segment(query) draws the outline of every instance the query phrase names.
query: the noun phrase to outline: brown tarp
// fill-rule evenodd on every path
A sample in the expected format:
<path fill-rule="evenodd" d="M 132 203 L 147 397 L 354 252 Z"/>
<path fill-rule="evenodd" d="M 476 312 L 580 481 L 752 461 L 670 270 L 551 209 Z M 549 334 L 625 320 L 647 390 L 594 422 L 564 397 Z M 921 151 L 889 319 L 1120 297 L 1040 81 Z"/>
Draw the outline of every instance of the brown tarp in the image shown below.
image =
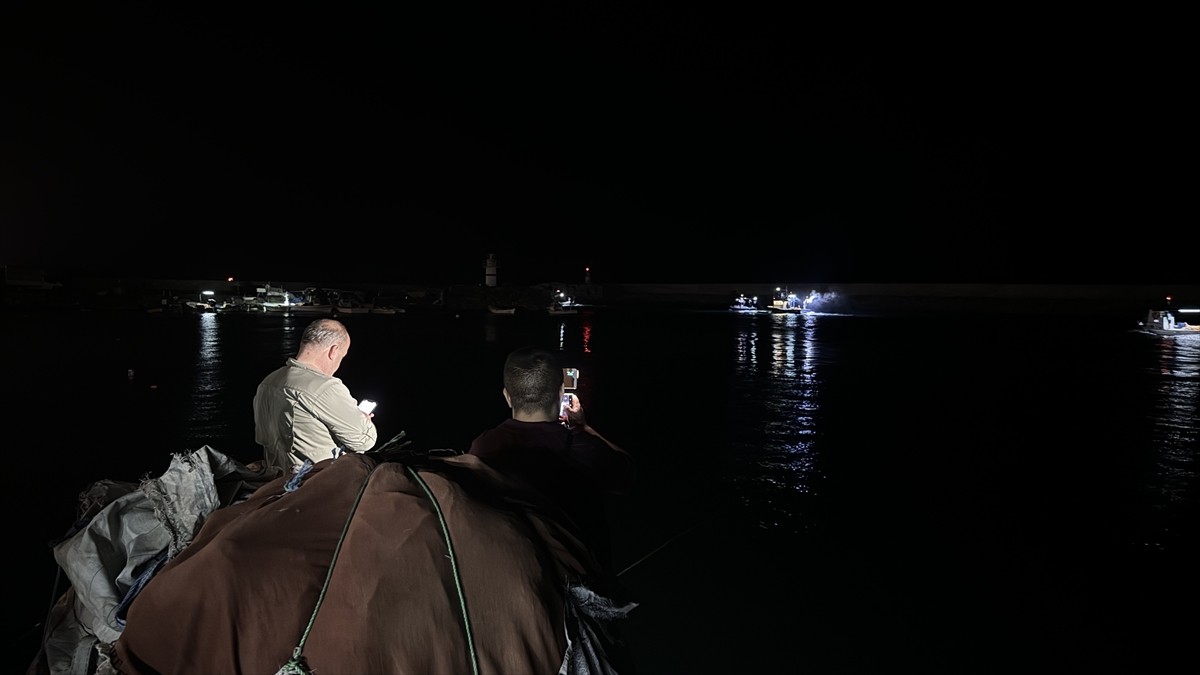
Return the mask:
<path fill-rule="evenodd" d="M 271 675 L 287 665 L 302 644 L 300 663 L 319 675 L 559 673 L 576 638 L 570 622 L 578 613 L 567 587 L 587 587 L 596 565 L 582 545 L 561 526 L 558 515 L 474 457 L 463 455 L 401 463 L 352 454 L 320 463 L 289 492 L 287 476 L 262 486 L 247 500 L 214 512 L 192 542 L 150 581 L 130 605 L 125 629 L 112 648 L 112 665 L 122 674 L 203 673 Z"/>

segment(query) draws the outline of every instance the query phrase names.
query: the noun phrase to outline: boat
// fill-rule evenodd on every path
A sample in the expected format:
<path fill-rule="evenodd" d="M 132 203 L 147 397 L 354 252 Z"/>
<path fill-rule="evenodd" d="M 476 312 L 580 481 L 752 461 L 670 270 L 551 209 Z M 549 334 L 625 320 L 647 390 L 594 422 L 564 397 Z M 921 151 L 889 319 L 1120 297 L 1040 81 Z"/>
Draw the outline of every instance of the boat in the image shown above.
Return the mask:
<path fill-rule="evenodd" d="M 1187 315 L 1200 314 L 1200 308 L 1168 308 L 1166 309 L 1153 309 L 1149 310 L 1143 320 L 1138 322 L 1140 330 L 1147 333 L 1164 336 L 1192 335 L 1200 336 L 1200 323 L 1194 324 L 1176 319 L 1176 314 Z"/>
<path fill-rule="evenodd" d="M 489 303 L 488 308 L 489 313 L 500 315 L 515 315 L 516 308 L 512 306 L 502 306 L 490 304 Z"/>
<path fill-rule="evenodd" d="M 732 311 L 739 313 L 760 313 L 765 311 L 758 306 L 758 299 L 756 296 L 752 298 L 741 294 L 734 299 L 729 308 Z"/>
<path fill-rule="evenodd" d="M 289 311 L 294 314 L 301 315 L 314 315 L 327 316 L 333 314 L 334 308 L 332 304 L 324 303 L 302 303 L 290 307 Z"/>
<path fill-rule="evenodd" d="M 408 295 L 386 295 L 378 293 L 374 295 L 370 304 L 370 314 L 403 314 L 407 313 L 405 306 L 408 300 Z"/>
<path fill-rule="evenodd" d="M 819 297 L 815 290 L 802 298 L 798 295 L 790 292 L 785 288 L 777 288 L 775 297 L 769 309 L 772 313 L 791 314 L 801 314 L 811 312 L 810 305 Z"/>
<path fill-rule="evenodd" d="M 573 315 L 578 314 L 578 310 L 574 307 L 564 307 L 561 303 L 555 302 L 548 306 L 546 311 L 550 315 Z"/>
<path fill-rule="evenodd" d="M 216 311 L 213 305 L 207 302 L 199 301 L 187 301 L 183 303 L 187 309 L 198 312 L 206 313 Z"/>
<path fill-rule="evenodd" d="M 343 297 L 339 299 L 334 308 L 337 314 L 363 314 L 370 313 L 371 307 L 354 298 Z"/>
<path fill-rule="evenodd" d="M 243 306 L 249 311 L 280 312 L 288 312 L 293 306 L 303 304 L 303 298 L 298 297 L 279 287 L 268 284 L 263 287 L 258 287 L 254 296 L 243 297 Z"/>
<path fill-rule="evenodd" d="M 210 301 L 209 303 L 213 311 L 220 313 L 227 313 L 241 310 L 241 304 L 235 299 L 223 299 L 216 301 Z"/>
<path fill-rule="evenodd" d="M 321 289 L 314 287 L 306 287 L 303 292 L 297 304 L 293 304 L 288 310 L 291 314 L 300 315 L 331 316 L 334 311 L 334 305 L 329 300 Z"/>
<path fill-rule="evenodd" d="M 553 302 L 564 309 L 573 309 L 578 307 L 579 304 L 573 297 L 566 295 L 565 291 L 559 290 L 555 293 Z"/>

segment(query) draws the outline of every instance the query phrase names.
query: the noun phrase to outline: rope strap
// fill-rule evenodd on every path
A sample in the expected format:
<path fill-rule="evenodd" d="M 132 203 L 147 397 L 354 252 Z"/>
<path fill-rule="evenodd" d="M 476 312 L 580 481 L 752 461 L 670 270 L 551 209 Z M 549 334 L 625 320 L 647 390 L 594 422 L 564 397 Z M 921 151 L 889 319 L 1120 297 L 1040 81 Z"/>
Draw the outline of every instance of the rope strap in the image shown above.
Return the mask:
<path fill-rule="evenodd" d="M 365 491 L 367 484 L 377 465 L 368 474 L 361 485 L 350 513 L 344 525 L 327 572 L 322 588 L 311 616 L 298 644 L 293 651 L 292 656 L 274 675 L 314 675 L 303 655 L 303 648 L 311 631 L 329 585 L 337 559 L 354 515 Z M 464 592 L 459 574 L 455 552 L 445 517 L 436 498 L 428 485 L 412 467 L 406 465 L 405 469 L 409 475 L 422 489 L 430 500 L 438 517 L 447 549 L 459 602 L 472 670 L 475 675 L 479 675 L 479 665 Z"/>
<path fill-rule="evenodd" d="M 478 675 L 479 671 L 478 660 L 469 617 L 467 609 L 465 596 L 458 570 L 455 553 L 445 517 L 436 498 L 426 483 L 411 466 L 405 465 L 405 469 L 415 482 L 421 486 L 432 503 L 440 523 L 447 549 L 456 588 L 459 598 L 459 602 L 473 674 Z"/>
<path fill-rule="evenodd" d="M 324 598 L 334 570 L 335 565 L 353 517 L 361 500 L 368 482 L 377 465 L 368 472 L 365 477 L 341 532 L 322 587 L 312 614 L 297 646 L 294 648 L 292 658 L 279 669 L 275 675 L 312 675 L 312 671 L 307 664 L 302 651 L 313 626 L 318 612 Z"/>

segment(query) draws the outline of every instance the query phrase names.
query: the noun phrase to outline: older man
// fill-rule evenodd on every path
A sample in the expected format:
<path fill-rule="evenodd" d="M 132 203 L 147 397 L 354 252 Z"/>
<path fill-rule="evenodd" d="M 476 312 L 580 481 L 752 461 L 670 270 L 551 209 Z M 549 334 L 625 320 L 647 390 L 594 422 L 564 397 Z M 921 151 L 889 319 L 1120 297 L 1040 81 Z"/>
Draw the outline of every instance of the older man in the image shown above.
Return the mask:
<path fill-rule="evenodd" d="M 351 340 L 346 326 L 335 319 L 321 318 L 308 325 L 303 332 L 296 356 L 288 359 L 284 365 L 267 375 L 258 386 L 253 402 L 256 442 L 263 447 L 265 464 L 291 474 L 308 459 L 314 464 L 347 451 L 364 452 L 373 448 L 378 439 L 372 413 L 363 413 L 346 385 L 335 374 L 350 348 Z"/>

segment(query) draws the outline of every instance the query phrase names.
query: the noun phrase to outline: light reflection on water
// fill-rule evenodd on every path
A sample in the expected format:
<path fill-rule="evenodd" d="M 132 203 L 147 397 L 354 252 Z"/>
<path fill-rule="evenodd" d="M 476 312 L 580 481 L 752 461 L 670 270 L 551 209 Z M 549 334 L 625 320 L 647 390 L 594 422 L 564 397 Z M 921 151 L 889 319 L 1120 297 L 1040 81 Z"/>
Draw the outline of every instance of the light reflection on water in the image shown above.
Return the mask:
<path fill-rule="evenodd" d="M 199 316 L 198 328 L 199 342 L 196 354 L 194 383 L 192 387 L 191 415 L 194 427 L 204 433 L 215 434 L 221 425 L 217 422 L 223 410 L 221 396 L 223 378 L 222 369 L 220 332 L 218 328 L 218 315 L 214 313 L 204 313 Z"/>
<path fill-rule="evenodd" d="M 196 335 L 198 340 L 194 359 L 187 412 L 190 447 L 211 443 L 212 439 L 221 439 L 230 437 L 230 394 L 228 390 L 232 377 L 231 369 L 246 345 L 230 337 L 230 329 L 222 330 L 222 322 L 245 321 L 246 317 L 213 313 L 202 313 L 197 316 Z M 288 357 L 296 354 L 301 332 L 312 318 L 284 315 L 268 317 L 262 333 L 278 341 L 279 366 Z M 247 399 L 243 409 L 249 414 L 251 403 Z M 266 372 L 256 372 L 258 378 Z"/>
<path fill-rule="evenodd" d="M 837 488 L 826 482 L 831 460 L 849 462 L 845 455 L 825 456 L 831 442 L 845 443 L 829 431 L 830 414 L 846 416 L 845 406 L 828 405 L 831 393 L 846 390 L 846 341 L 863 332 L 856 321 L 818 314 L 771 314 L 730 317 L 732 332 L 699 330 L 687 322 L 689 341 L 721 334 L 725 352 L 717 360 L 728 375 L 727 410 L 723 429 L 729 443 L 719 454 L 728 458 L 722 478 L 743 508 L 743 516 L 764 530 L 793 532 L 816 527 L 825 494 Z M 1139 395 L 1147 418 L 1132 420 L 1111 435 L 1133 434 L 1148 450 L 1140 480 L 1143 541 L 1152 546 L 1169 546 L 1197 485 L 1198 405 L 1200 398 L 1200 339 L 1178 337 L 1145 344 L 1140 372 L 1151 379 Z M 260 321 L 209 313 L 195 318 L 194 349 L 186 358 L 193 379 L 184 403 L 190 442 L 235 438 L 234 450 L 252 453 L 249 394 L 265 372 L 264 365 L 279 363 L 296 351 L 300 332 L 310 319 L 278 316 Z M 570 321 L 541 323 L 537 331 L 549 329 L 560 349 L 612 359 L 620 349 L 616 319 L 606 324 L 585 314 Z M 352 382 L 407 380 L 421 371 L 404 371 L 405 377 L 389 377 L 376 371 L 382 364 L 367 351 L 392 341 L 364 322 L 351 328 L 362 333 L 362 347 L 351 367 L 362 368 Z M 1035 374 L 1065 358 L 1082 368 L 1113 367 L 1111 350 L 1096 356 L 1082 346 L 1041 366 L 1036 353 L 1024 354 L 1022 362 Z M 598 370 L 589 370 L 586 385 L 608 384 L 593 403 L 599 420 L 625 383 L 614 376 L 605 382 L 604 361 L 597 361 Z M 495 345 L 497 356 L 534 323 L 484 321 L 497 332 L 484 334 L 484 344 Z M 953 456 L 953 462 L 934 465 L 953 481 L 971 473 L 969 462 L 996 462 L 999 454 Z M 855 372 L 856 391 L 879 392 L 887 383 L 877 366 L 891 364 L 895 358 L 883 357 L 874 367 Z M 928 340 L 916 343 L 926 364 L 931 353 L 946 361 L 971 362 L 951 345 Z M 914 393 L 918 406 L 955 409 L 954 401 L 938 398 L 944 391 L 931 388 Z M 1008 429 L 1012 441 L 996 440 L 995 447 L 1026 441 L 1018 425 Z M 1024 406 L 1025 389 L 1017 388 L 1002 398 Z M 487 412 L 462 423 L 474 429 L 492 419 Z M 703 343 L 696 353 L 708 356 L 720 345 Z M 1091 394 L 1078 391 L 1079 405 L 1093 406 Z M 493 404 L 494 391 L 478 395 L 483 406 Z M 920 375 L 938 383 L 938 371 L 925 368 Z M 417 345 L 415 333 L 400 341 L 409 350 Z M 653 360 L 669 360 L 671 351 L 653 353 Z M 993 416 L 1007 419 L 1011 414 L 998 410 Z M 427 338 L 452 346 L 454 341 Z M 414 355 L 414 364 L 429 361 Z M 666 330 L 680 327 L 666 321 Z M 620 351 L 625 363 L 634 361 Z"/>
<path fill-rule="evenodd" d="M 1200 335 L 1159 339 L 1157 347 L 1157 368 L 1160 379 L 1157 390 L 1158 397 L 1154 404 L 1153 443 L 1157 451 L 1155 484 L 1149 486 L 1155 508 L 1161 510 L 1170 508 L 1186 501 L 1189 489 L 1194 487 L 1197 477 L 1197 458 L 1194 451 L 1198 437 L 1197 415 L 1200 398 Z"/>
<path fill-rule="evenodd" d="M 807 527 L 804 504 L 815 497 L 816 459 L 813 441 L 819 404 L 819 375 L 816 365 L 816 341 L 814 336 L 819 314 L 771 314 L 742 324 L 736 334 L 735 380 L 731 397 L 735 410 L 733 417 L 739 420 L 731 441 L 734 452 L 744 463 L 734 480 L 736 492 L 763 529 Z M 739 434 L 738 429 L 748 432 L 744 437 Z"/>

